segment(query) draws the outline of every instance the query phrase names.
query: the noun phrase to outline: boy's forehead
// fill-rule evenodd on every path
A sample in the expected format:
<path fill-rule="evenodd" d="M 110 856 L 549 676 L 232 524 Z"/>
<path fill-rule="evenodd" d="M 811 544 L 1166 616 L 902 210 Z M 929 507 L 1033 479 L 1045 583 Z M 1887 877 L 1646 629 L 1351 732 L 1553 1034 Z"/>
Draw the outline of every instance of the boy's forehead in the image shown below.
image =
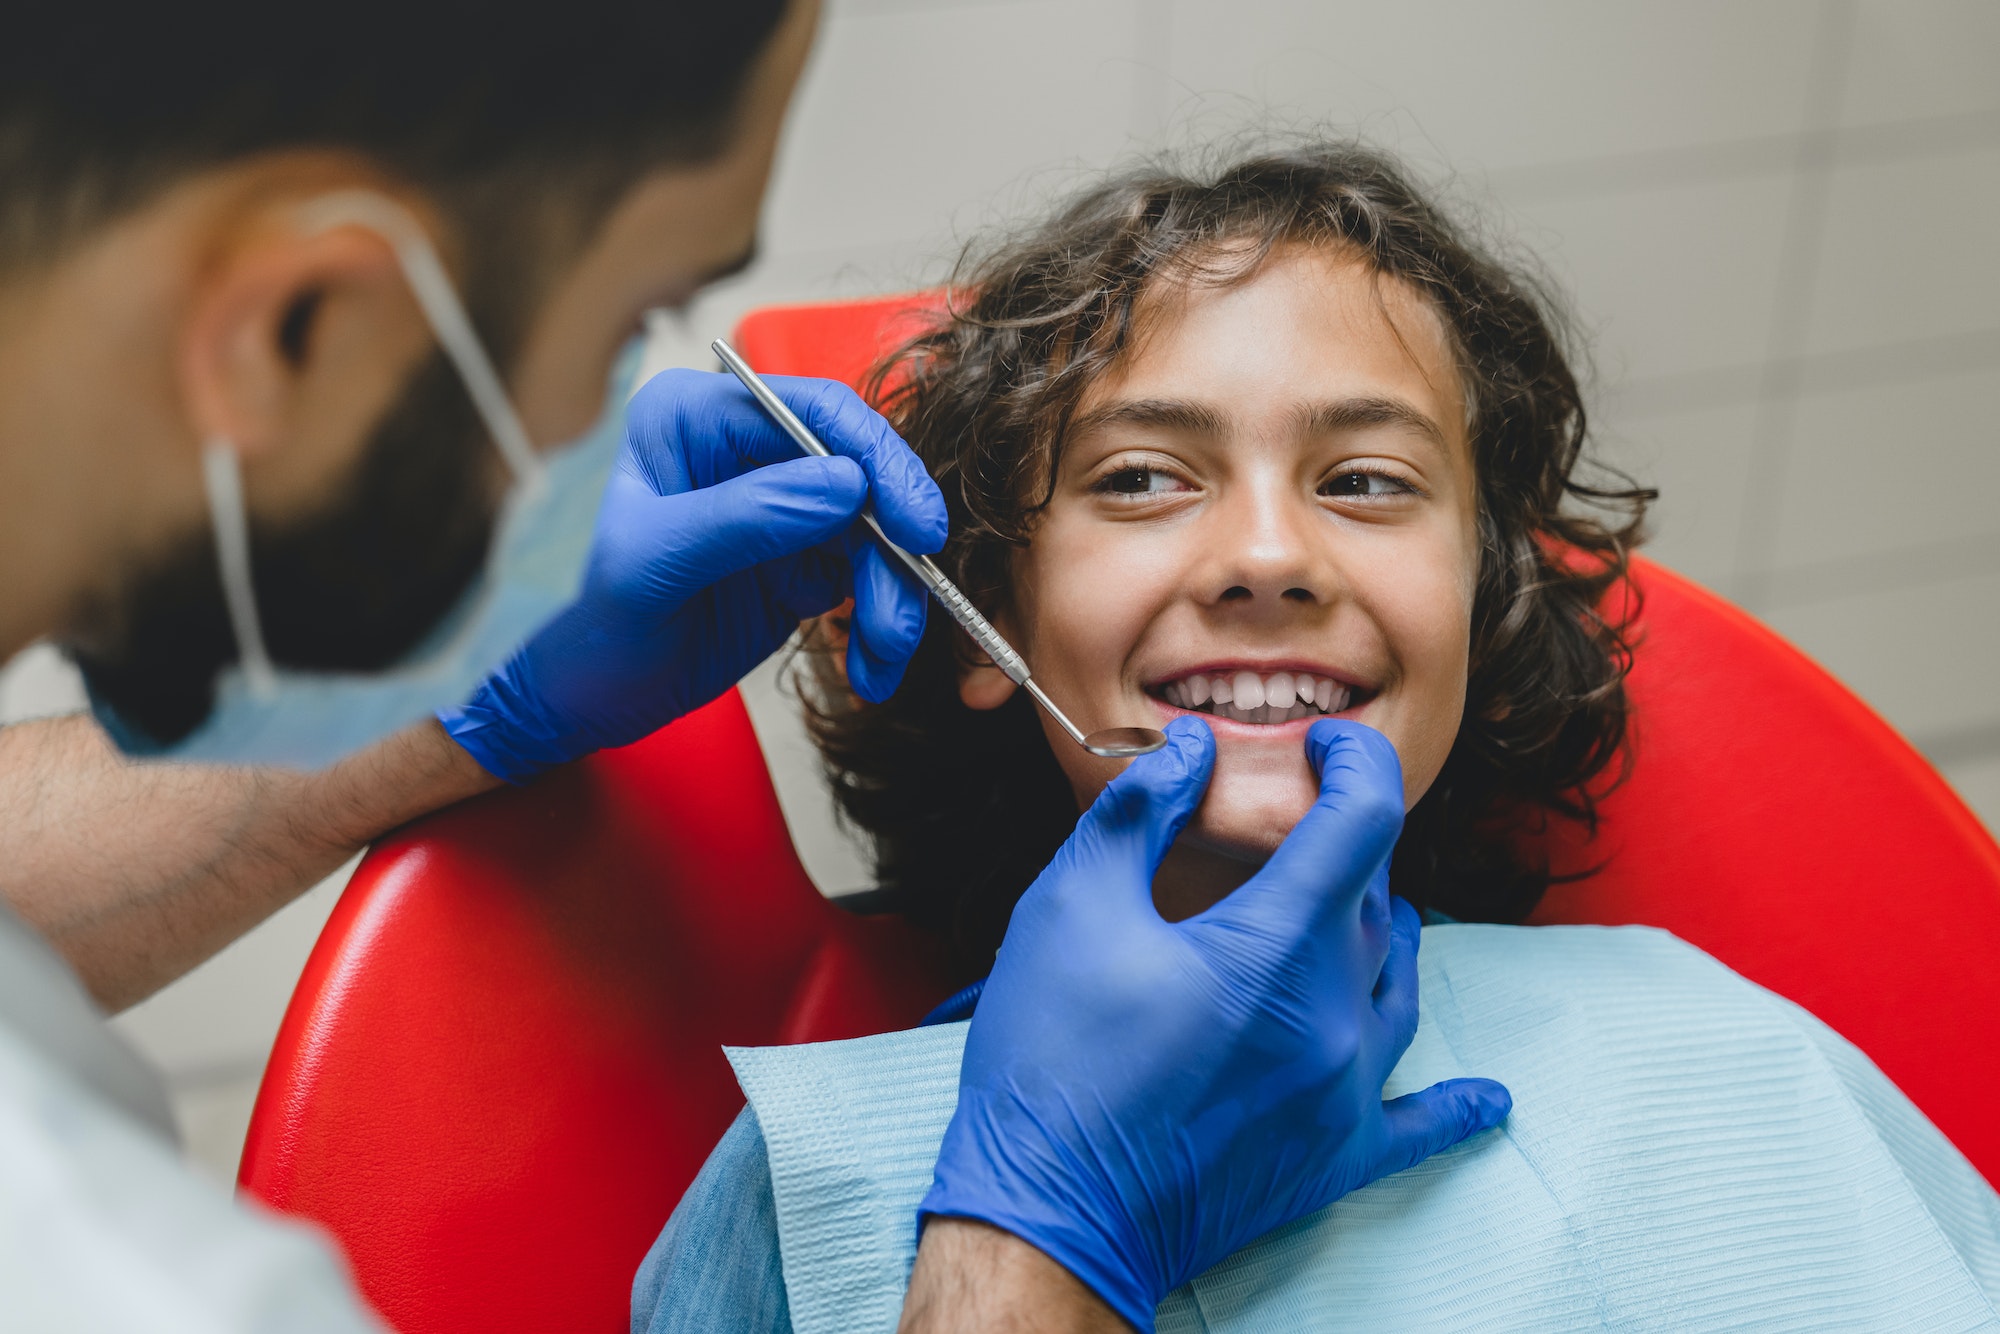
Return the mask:
<path fill-rule="evenodd" d="M 1086 393 L 1079 416 L 1087 418 L 1125 398 L 1201 398 L 1226 413 L 1262 408 L 1290 411 L 1303 402 L 1366 395 L 1400 398 L 1436 422 L 1446 440 L 1464 440 L 1465 400 L 1451 340 L 1435 307 L 1411 286 L 1347 253 L 1291 245 L 1276 251 L 1250 275 L 1227 285 L 1180 280 L 1159 282 L 1142 296 L 1134 312 L 1134 337 L 1124 357 Z"/>

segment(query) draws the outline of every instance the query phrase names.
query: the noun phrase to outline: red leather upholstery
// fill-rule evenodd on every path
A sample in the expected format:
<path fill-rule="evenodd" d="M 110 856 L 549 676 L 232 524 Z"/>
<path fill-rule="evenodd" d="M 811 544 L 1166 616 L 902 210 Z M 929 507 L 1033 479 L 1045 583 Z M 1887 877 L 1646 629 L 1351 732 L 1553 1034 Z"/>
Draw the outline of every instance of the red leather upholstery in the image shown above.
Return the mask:
<path fill-rule="evenodd" d="M 909 1024 L 948 989 L 925 940 L 891 922 L 851 918 L 820 900 L 796 861 L 741 702 L 733 695 L 640 744 L 437 815 L 381 843 L 364 861 L 315 950 L 279 1036 L 250 1130 L 240 1179 L 248 1191 L 330 1228 L 384 1316 L 407 1332 L 624 1329 L 630 1276 L 646 1246 L 742 1100 L 717 1046 L 843 1036 Z M 1596 877 L 1552 891 L 1535 920 L 1662 925 L 1813 1011 L 1867 1051 L 1990 1179 L 2000 1182 L 2000 996 L 2000 849 L 1925 762 L 1850 693 L 1753 620 L 1669 572 L 1641 561 L 1634 578 L 1646 599 L 1632 690 L 1637 717 L 1632 778 L 1606 801 L 1600 839 L 1551 849 L 1558 865 L 1606 864 Z M 925 295 L 764 311 L 745 318 L 736 343 L 761 371 L 836 375 L 851 382 L 939 299 Z"/>
<path fill-rule="evenodd" d="M 823 900 L 798 863 L 744 707 L 735 692 L 641 743 L 445 811 L 383 841 L 364 859 L 315 948 L 279 1033 L 250 1126 L 239 1182 L 266 1203 L 320 1222 L 344 1247 L 364 1292 L 393 1326 L 407 1332 L 625 1330 L 632 1273 L 667 1215 L 743 1101 L 720 1048 L 852 1036 L 911 1025 L 952 989 L 923 938 L 892 919 L 853 917 Z"/>

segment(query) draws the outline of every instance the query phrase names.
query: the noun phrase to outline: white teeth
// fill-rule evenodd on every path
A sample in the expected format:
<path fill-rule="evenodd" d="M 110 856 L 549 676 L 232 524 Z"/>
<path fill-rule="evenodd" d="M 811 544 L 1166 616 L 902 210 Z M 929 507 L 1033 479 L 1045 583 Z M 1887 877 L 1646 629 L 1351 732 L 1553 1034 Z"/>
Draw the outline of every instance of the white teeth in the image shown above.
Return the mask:
<path fill-rule="evenodd" d="M 1261 707 L 1266 701 L 1265 681 L 1253 672 L 1240 671 L 1233 677 L 1232 686 L 1234 703 L 1240 710 L 1251 710 Z"/>
<path fill-rule="evenodd" d="M 1251 723 L 1274 724 L 1338 713 L 1347 708 L 1353 691 L 1332 679 L 1294 671 L 1279 671 L 1263 675 L 1245 670 L 1222 676 L 1192 674 L 1159 687 L 1161 698 L 1175 707 L 1192 710 L 1206 706 L 1213 716 Z"/>

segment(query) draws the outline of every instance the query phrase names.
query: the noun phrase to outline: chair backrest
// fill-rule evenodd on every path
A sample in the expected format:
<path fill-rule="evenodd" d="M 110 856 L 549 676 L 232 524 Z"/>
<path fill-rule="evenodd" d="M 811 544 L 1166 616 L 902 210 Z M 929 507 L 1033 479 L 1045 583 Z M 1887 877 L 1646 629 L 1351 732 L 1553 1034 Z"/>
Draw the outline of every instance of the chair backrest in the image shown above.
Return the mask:
<path fill-rule="evenodd" d="M 639 744 L 438 814 L 385 840 L 365 859 L 318 943 L 282 1027 L 251 1125 L 240 1181 L 262 1200 L 323 1223 L 345 1247 L 365 1293 L 405 1332 L 624 1329 L 630 1278 L 643 1251 L 742 1100 L 718 1046 L 830 1038 L 907 1025 L 950 988 L 933 943 L 893 921 L 853 918 L 821 900 L 797 862 L 746 715 L 734 694 Z M 1636 720 L 1631 778 L 1605 801 L 1600 836 L 1586 847 L 1560 835 L 1550 854 L 1560 867 L 1603 863 L 1597 875 L 1553 890 L 1535 920 L 1662 925 L 1813 1011 L 1868 1052 L 1986 1175 L 2000 1182 L 2000 973 L 1987 960 L 2000 941 L 2000 849 L 1925 762 L 1849 692 L 1750 618 L 1667 571 L 1640 561 L 1634 580 L 1645 601 L 1632 689 Z M 936 304 L 935 294 L 878 301 L 768 310 L 745 318 L 735 341 L 759 370 L 856 379 Z"/>
<path fill-rule="evenodd" d="M 318 941 L 283 1022 L 249 1128 L 239 1183 L 261 1200 L 324 1225 L 343 1246 L 363 1291 L 393 1326 L 408 1333 L 626 1329 L 631 1279 L 644 1252 L 743 1100 L 720 1047 L 828 1039 L 909 1026 L 953 988 L 930 941 L 893 919 L 855 917 L 824 901 L 799 865 L 744 706 L 734 692 L 644 741 L 444 811 L 384 840 L 365 857 Z"/>

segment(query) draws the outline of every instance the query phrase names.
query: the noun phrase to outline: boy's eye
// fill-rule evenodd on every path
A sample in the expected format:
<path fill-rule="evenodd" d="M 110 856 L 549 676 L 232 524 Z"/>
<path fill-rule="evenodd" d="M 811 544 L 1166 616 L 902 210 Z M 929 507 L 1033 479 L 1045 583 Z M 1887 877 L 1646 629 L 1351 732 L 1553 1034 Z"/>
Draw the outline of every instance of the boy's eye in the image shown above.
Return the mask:
<path fill-rule="evenodd" d="M 1183 489 L 1179 479 L 1161 470 L 1136 465 L 1118 469 L 1106 475 L 1098 484 L 1098 490 L 1121 495 L 1141 495 Z"/>
<path fill-rule="evenodd" d="M 1361 497 L 1386 496 L 1412 493 L 1414 489 L 1408 482 L 1386 473 L 1367 471 L 1349 471 L 1334 476 L 1321 485 L 1319 494 L 1335 497 Z"/>

